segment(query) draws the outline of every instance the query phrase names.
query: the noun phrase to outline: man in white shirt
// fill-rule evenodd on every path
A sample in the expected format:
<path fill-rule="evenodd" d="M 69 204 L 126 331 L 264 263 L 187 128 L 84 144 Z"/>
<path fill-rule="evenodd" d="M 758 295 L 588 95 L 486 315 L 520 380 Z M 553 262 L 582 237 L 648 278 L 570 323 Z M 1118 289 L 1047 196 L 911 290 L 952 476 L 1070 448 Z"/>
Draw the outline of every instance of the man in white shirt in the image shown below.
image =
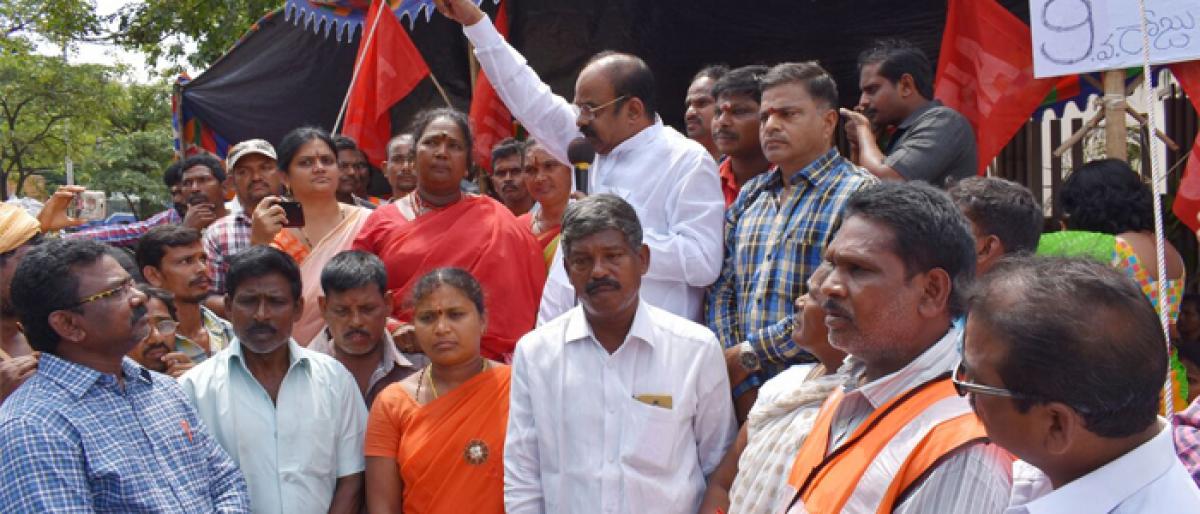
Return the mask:
<path fill-rule="evenodd" d="M 649 304 L 695 321 L 701 321 L 705 288 L 717 279 L 722 263 L 723 198 L 714 161 L 703 146 L 664 125 L 656 113 L 654 76 L 644 61 L 630 54 L 599 53 L 581 71 L 575 86 L 574 104 L 552 93 L 520 54 L 507 43 L 472 0 L 436 0 L 439 11 L 463 25 L 483 70 L 507 107 L 538 142 L 560 162 L 568 162 L 567 146 L 582 135 L 594 148 L 597 155 L 588 175 L 589 193 L 611 193 L 629 202 L 637 211 L 652 258 L 644 279 L 642 296 Z M 538 321 L 543 323 L 571 309 L 577 298 L 564 269 L 552 265 L 545 287 Z"/>
<path fill-rule="evenodd" d="M 965 332 L 963 360 L 953 377 L 960 394 L 969 396 L 991 439 L 1021 459 L 1014 465 L 1012 497 L 1007 514 L 1029 514 L 1067 512 L 1110 513 L 1200 513 L 1200 491 L 1176 456 L 1170 423 L 1157 416 L 1168 360 L 1165 338 L 1155 310 L 1131 280 L 1102 263 L 1064 258 L 1021 257 L 1004 261 L 986 276 L 971 300 Z"/>
<path fill-rule="evenodd" d="M 580 292 L 581 305 L 523 337 L 516 347 L 510 396 L 511 405 L 504 455 L 505 506 L 509 514 L 542 513 L 694 513 L 699 508 L 708 475 L 715 469 L 736 432 L 720 344 L 709 329 L 648 304 L 639 297 L 640 282 L 650 258 L 634 208 L 615 196 L 602 194 L 571 203 L 563 217 L 561 246 L 571 282 Z"/>
<path fill-rule="evenodd" d="M 329 513 L 358 514 L 361 505 L 365 462 L 363 451 L 367 412 L 354 378 L 336 359 L 302 348 L 291 337 L 292 325 L 303 309 L 300 272 L 293 259 L 279 250 L 265 246 L 254 246 L 233 256 L 227 279 L 226 306 L 236 337 L 231 345 L 185 374 L 179 383 L 215 437 L 246 476 L 253 511 L 260 514 Z"/>

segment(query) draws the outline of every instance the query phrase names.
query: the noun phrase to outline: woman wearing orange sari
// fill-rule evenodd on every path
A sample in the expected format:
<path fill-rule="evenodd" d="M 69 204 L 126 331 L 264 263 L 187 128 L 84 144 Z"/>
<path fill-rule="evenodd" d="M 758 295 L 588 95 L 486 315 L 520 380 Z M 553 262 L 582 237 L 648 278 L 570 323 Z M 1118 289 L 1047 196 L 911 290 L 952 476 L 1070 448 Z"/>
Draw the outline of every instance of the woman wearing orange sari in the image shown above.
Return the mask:
<path fill-rule="evenodd" d="M 455 110 L 442 108 L 423 112 L 414 122 L 414 168 L 419 181 L 416 190 L 394 202 L 373 211 L 354 242 L 354 248 L 377 254 L 387 266 L 389 288 L 395 298 L 407 298 L 416 279 L 433 269 L 441 267 L 461 267 L 476 278 L 489 293 L 484 299 L 491 321 L 482 337 L 482 355 L 502 362 L 510 359 L 517 340 L 534 327 L 546 272 L 544 264 L 538 257 L 538 247 L 529 230 L 521 225 L 505 206 L 491 198 L 461 192 L 460 183 L 470 165 L 471 136 L 466 116 Z M 406 302 L 396 302 L 392 316 L 403 323 L 413 323 L 412 309 Z"/>
<path fill-rule="evenodd" d="M 365 443 L 367 507 L 371 514 L 503 513 L 503 448 L 509 408 L 510 367 L 480 356 L 480 339 L 486 323 L 483 296 L 479 283 L 462 269 L 442 267 L 422 277 L 413 288 L 415 340 L 432 362 L 427 368 L 383 389 L 371 407 Z"/>
<path fill-rule="evenodd" d="M 541 247 L 541 254 L 548 271 L 558 245 L 562 217 L 568 203 L 572 189 L 572 168 L 558 161 L 544 148 L 530 138 L 525 153 L 524 184 L 537 204 L 533 210 L 517 218 L 520 223 L 529 228 Z"/>
<path fill-rule="evenodd" d="M 287 218 L 280 203 L 289 199 L 269 195 L 259 203 L 252 216 L 251 244 L 269 244 L 289 254 L 299 265 L 302 275 L 304 307 L 300 318 L 295 322 L 292 335 L 299 345 L 306 346 L 319 333 L 325 323 L 320 311 L 318 299 L 321 295 L 320 274 L 324 266 L 334 255 L 349 248 L 371 211 L 338 202 L 336 196 L 339 175 L 335 147 L 330 135 L 321 128 L 303 127 L 291 131 L 283 139 L 278 147 L 277 167 L 283 172 L 283 183 L 290 189 L 292 197 L 301 204 L 304 218 L 304 226 L 284 228 Z"/>

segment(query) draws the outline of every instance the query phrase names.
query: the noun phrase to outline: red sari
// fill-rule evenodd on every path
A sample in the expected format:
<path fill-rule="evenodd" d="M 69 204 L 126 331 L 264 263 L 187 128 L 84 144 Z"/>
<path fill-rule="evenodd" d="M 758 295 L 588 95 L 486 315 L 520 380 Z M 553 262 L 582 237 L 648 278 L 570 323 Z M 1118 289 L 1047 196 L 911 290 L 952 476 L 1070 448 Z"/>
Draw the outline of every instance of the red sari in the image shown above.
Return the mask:
<path fill-rule="evenodd" d="M 382 391 L 371 408 L 364 448 L 366 457 L 395 458 L 403 486 L 403 513 L 458 513 L 503 514 L 503 450 L 509 409 L 510 367 L 498 366 L 477 375 L 448 393 L 422 406 L 412 399 L 399 383 L 392 384 Z"/>
<path fill-rule="evenodd" d="M 498 202 L 485 196 L 465 195 L 461 200 L 444 208 L 424 213 L 411 221 L 402 214 L 398 202 L 382 206 L 371 214 L 354 241 L 354 248 L 371 252 L 379 256 L 387 267 L 389 288 L 395 297 L 393 316 L 403 322 L 412 323 L 412 306 L 408 295 L 418 279 L 438 267 L 457 267 L 469 271 L 482 285 L 487 313 L 487 327 L 481 342 L 481 352 L 486 358 L 508 362 L 517 340 L 533 328 L 546 275 L 544 263 L 538 257 L 538 246 L 528 228 L 519 224 L 509 210 Z"/>

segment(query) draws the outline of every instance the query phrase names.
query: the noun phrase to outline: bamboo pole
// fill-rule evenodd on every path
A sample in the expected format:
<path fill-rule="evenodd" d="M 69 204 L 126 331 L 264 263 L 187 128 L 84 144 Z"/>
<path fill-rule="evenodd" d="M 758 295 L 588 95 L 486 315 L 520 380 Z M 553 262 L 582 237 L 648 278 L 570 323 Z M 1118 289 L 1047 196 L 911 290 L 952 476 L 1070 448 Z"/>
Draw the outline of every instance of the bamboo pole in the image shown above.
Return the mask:
<path fill-rule="evenodd" d="M 1124 83 L 1125 73 L 1121 70 L 1103 72 L 1104 94 L 1103 108 L 1105 120 L 1105 131 L 1106 153 L 1108 157 L 1124 161 L 1128 160 L 1125 114 L 1125 87 Z"/>

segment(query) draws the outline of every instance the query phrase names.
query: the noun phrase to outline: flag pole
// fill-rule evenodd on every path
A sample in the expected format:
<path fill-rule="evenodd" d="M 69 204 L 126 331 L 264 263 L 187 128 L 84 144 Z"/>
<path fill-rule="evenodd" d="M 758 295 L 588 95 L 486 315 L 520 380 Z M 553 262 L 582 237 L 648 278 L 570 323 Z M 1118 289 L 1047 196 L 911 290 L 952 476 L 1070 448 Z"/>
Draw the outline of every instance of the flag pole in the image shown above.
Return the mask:
<path fill-rule="evenodd" d="M 337 134 L 346 111 L 351 93 L 353 90 L 362 66 L 363 62 L 372 43 L 375 33 L 387 4 L 386 0 L 375 0 L 379 5 L 374 21 L 368 31 L 367 37 L 363 43 L 364 47 L 359 53 L 350 82 L 331 132 L 333 134 Z"/>

